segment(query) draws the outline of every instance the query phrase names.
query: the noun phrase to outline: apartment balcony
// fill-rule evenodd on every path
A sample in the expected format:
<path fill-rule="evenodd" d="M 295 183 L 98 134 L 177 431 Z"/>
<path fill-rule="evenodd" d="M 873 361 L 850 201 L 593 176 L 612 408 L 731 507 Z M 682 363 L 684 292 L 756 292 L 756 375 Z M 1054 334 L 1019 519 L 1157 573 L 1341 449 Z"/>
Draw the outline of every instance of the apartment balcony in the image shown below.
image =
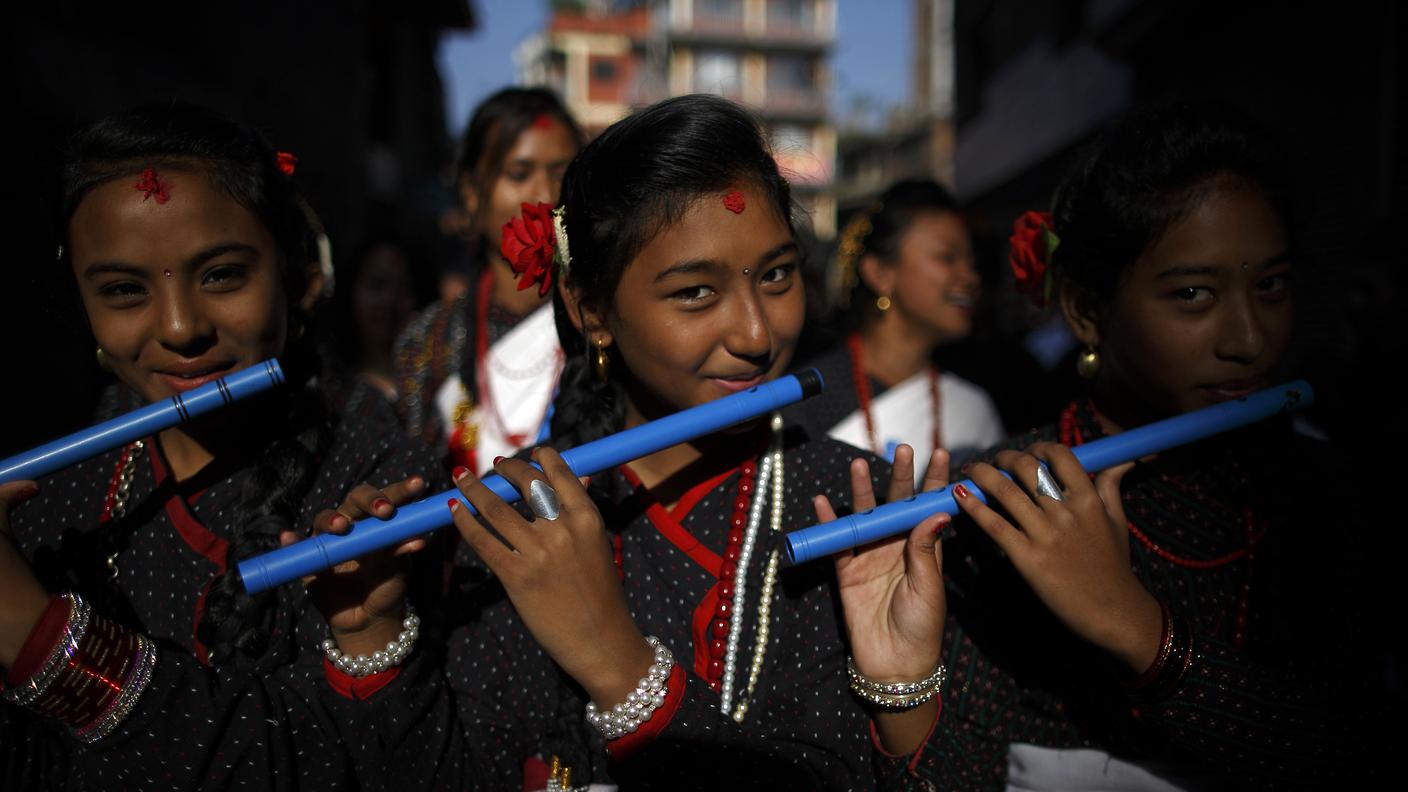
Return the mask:
<path fill-rule="evenodd" d="M 673 41 L 692 46 L 758 49 L 776 51 L 822 54 L 834 44 L 834 33 L 814 25 L 810 26 L 795 24 L 769 24 L 758 30 L 746 28 L 741 18 L 697 17 L 686 23 L 674 22 L 668 27 L 668 34 Z"/>
<path fill-rule="evenodd" d="M 775 122 L 789 122 L 818 123 L 826 120 L 827 116 L 826 96 L 818 90 L 786 90 L 769 87 L 764 94 L 764 100 L 756 108 L 765 119 Z"/>

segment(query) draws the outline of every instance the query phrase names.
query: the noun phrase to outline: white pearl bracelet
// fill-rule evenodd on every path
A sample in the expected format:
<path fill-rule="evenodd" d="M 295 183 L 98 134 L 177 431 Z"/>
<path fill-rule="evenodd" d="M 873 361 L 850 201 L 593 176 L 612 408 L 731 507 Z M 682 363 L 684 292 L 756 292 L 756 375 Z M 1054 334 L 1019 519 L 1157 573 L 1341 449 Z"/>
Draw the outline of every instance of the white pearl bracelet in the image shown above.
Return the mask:
<path fill-rule="evenodd" d="M 363 677 L 383 672 L 402 663 L 410 653 L 418 636 L 420 620 L 411 607 L 407 606 L 407 615 L 403 621 L 403 628 L 396 640 L 388 642 L 384 650 L 374 652 L 370 655 L 346 655 L 338 648 L 334 639 L 328 638 L 323 641 L 321 646 L 328 660 L 342 673 L 355 677 Z"/>
<path fill-rule="evenodd" d="M 674 664 L 673 655 L 654 635 L 645 638 L 654 650 L 654 662 L 649 668 L 645 677 L 640 680 L 635 690 L 628 695 L 625 702 L 618 703 L 608 711 L 600 711 L 594 701 L 586 704 L 586 719 L 601 732 L 608 741 L 617 739 L 628 733 L 634 732 L 653 715 L 656 709 L 663 705 L 667 695 L 666 684 Z"/>

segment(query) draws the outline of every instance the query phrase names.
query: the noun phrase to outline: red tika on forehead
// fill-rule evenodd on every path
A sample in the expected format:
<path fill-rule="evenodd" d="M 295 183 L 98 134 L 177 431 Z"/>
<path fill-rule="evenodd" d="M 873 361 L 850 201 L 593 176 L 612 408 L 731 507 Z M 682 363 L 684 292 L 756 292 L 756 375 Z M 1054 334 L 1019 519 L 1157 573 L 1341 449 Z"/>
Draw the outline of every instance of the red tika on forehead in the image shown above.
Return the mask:
<path fill-rule="evenodd" d="M 533 119 L 531 126 L 535 128 L 544 130 L 549 129 L 554 125 L 554 118 L 548 114 L 544 113 L 545 114 L 540 114 Z"/>
<path fill-rule="evenodd" d="M 723 198 L 723 203 L 726 209 L 736 214 L 740 214 L 746 209 L 746 202 L 742 193 L 735 189 L 727 193 Z"/>
<path fill-rule="evenodd" d="M 143 201 L 155 197 L 158 204 L 165 204 L 170 199 L 170 186 L 160 180 L 154 168 L 147 168 L 143 171 L 142 178 L 133 186 L 144 193 Z"/>

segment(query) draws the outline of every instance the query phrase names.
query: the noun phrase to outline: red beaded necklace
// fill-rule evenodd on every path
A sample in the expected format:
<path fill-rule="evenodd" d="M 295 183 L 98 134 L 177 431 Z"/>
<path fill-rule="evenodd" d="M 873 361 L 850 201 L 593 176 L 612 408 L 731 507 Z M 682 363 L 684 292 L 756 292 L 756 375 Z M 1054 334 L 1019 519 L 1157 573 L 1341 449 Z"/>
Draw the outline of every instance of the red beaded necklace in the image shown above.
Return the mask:
<path fill-rule="evenodd" d="M 1240 649 L 1244 643 L 1250 596 L 1250 585 L 1257 546 L 1265 536 L 1267 528 L 1264 524 L 1259 527 L 1251 509 L 1244 504 L 1240 508 L 1245 531 L 1243 547 L 1220 556 L 1208 559 L 1196 559 L 1178 555 L 1157 544 L 1131 521 L 1127 521 L 1127 527 L 1131 535 L 1153 554 L 1174 565 L 1188 569 L 1205 570 L 1223 567 L 1242 559 L 1246 560 L 1245 576 L 1239 594 L 1234 617 L 1233 643 Z M 1068 447 L 1074 447 L 1083 443 L 1083 437 L 1076 420 L 1078 405 L 1074 401 L 1062 411 L 1059 422 L 1059 440 Z"/>
<path fill-rule="evenodd" d="M 871 406 L 872 398 L 869 377 L 865 371 L 863 347 L 858 333 L 852 333 L 847 340 L 853 382 L 857 395 L 858 404 L 863 416 L 871 450 L 876 456 L 885 457 L 885 449 L 880 446 Z M 940 373 L 935 365 L 928 366 L 928 379 L 932 417 L 931 450 L 941 448 L 941 401 L 939 386 Z"/>
<path fill-rule="evenodd" d="M 485 418 L 480 423 L 491 421 L 504 429 L 505 439 L 514 447 L 523 447 L 533 438 L 527 433 L 511 433 L 493 400 L 488 378 L 489 346 L 489 330 L 488 321 L 494 277 L 493 268 L 486 266 L 480 276 L 477 286 L 475 313 L 475 336 L 476 396 L 479 409 Z M 469 424 L 469 415 L 475 410 L 475 399 L 470 398 L 466 388 L 465 396 L 452 412 L 453 425 L 448 440 L 449 451 L 456 463 L 477 472 L 478 425 Z M 563 355 L 559 348 L 556 353 L 556 369 L 560 373 Z M 534 427 L 541 426 L 544 419 L 540 419 Z"/>
<path fill-rule="evenodd" d="M 756 489 L 757 462 L 750 459 L 740 464 L 738 487 L 725 548 L 719 569 L 718 601 L 705 634 L 709 639 L 708 651 L 709 659 L 704 676 L 707 684 L 716 692 L 721 692 L 725 657 L 731 625 L 732 604 L 737 568 L 748 520 L 752 497 Z M 618 533 L 613 538 L 613 558 L 620 577 L 624 581 L 624 571 L 621 551 L 621 539 Z M 640 486 L 632 471 L 623 467 L 622 471 L 635 486 Z"/>

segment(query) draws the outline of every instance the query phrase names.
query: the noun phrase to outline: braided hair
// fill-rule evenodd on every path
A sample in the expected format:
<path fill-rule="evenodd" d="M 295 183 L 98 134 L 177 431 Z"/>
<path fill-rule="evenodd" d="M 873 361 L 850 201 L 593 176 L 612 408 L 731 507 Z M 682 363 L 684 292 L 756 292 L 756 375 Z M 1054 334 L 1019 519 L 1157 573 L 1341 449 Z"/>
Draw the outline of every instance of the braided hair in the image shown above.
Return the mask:
<path fill-rule="evenodd" d="M 757 120 L 739 105 L 711 95 L 689 95 L 656 103 L 610 126 L 575 157 L 566 172 L 561 193 L 571 257 L 564 284 L 577 291 L 579 303 L 609 310 L 626 267 L 661 230 L 681 220 L 696 198 L 742 183 L 754 185 L 769 198 L 774 211 L 793 229 L 793 214 L 789 186 L 780 174 Z M 626 402 L 620 362 L 613 359 L 608 380 L 597 376 L 588 339 L 576 328 L 559 291 L 554 293 L 555 321 L 566 360 L 556 397 L 551 427 L 553 442 L 559 448 L 571 447 L 623 429 Z"/>
<path fill-rule="evenodd" d="M 142 172 L 146 168 L 182 170 L 203 174 L 212 186 L 252 213 L 268 229 L 279 251 L 285 295 L 303 295 L 309 287 L 306 263 L 319 260 L 318 225 L 270 145 L 255 131 L 209 109 L 178 102 L 145 107 L 98 121 L 71 139 L 63 170 L 63 235 L 83 199 L 97 186 Z M 277 592 L 248 595 L 233 568 L 243 559 L 277 548 L 279 532 L 295 527 L 301 502 L 311 486 L 319 458 L 332 436 L 329 413 L 312 381 L 322 366 L 315 347 L 310 317 L 290 298 L 290 326 L 297 328 L 280 357 L 290 387 L 275 397 L 285 430 L 265 445 L 241 485 L 233 514 L 225 571 L 210 587 L 196 637 L 209 649 L 213 664 L 267 668 L 283 663 L 292 652 L 291 608 L 279 608 Z"/>

